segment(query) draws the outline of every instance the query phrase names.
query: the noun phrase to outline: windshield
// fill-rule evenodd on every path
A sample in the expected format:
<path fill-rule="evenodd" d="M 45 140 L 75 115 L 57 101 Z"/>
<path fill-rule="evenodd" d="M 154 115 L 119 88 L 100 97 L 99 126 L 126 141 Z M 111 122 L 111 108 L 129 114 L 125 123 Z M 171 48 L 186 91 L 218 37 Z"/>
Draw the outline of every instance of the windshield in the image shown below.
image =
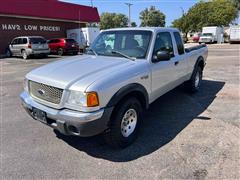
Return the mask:
<path fill-rule="evenodd" d="M 211 33 L 203 33 L 202 36 L 213 36 L 213 34 Z"/>
<path fill-rule="evenodd" d="M 90 49 L 92 49 L 87 52 L 87 54 L 93 54 L 95 53 L 99 55 L 107 56 L 111 56 L 124 57 L 120 54 L 121 53 L 127 56 L 134 58 L 145 58 L 146 56 L 151 37 L 152 33 L 151 31 L 133 30 L 122 30 L 118 31 L 107 31 L 100 34 L 93 43 Z M 119 53 L 115 53 L 117 52 L 121 52 Z"/>

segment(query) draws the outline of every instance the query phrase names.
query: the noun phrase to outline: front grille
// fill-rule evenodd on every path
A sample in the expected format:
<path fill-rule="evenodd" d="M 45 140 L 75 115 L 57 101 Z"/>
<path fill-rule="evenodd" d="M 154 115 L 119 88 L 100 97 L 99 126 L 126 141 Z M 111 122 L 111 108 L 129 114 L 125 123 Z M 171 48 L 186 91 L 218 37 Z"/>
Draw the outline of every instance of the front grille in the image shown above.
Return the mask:
<path fill-rule="evenodd" d="M 40 83 L 35 82 L 33 81 L 29 81 L 29 89 L 30 95 L 34 98 L 35 98 L 49 102 L 56 104 L 60 104 L 62 96 L 63 90 L 55 87 L 50 86 Z"/>

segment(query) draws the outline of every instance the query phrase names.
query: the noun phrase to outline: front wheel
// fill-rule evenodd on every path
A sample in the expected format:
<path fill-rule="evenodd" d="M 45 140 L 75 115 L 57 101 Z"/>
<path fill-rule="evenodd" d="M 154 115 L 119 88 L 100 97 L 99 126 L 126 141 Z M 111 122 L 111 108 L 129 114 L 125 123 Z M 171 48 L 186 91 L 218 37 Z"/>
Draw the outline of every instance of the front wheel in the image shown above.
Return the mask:
<path fill-rule="evenodd" d="M 186 86 L 187 90 L 193 93 L 198 91 L 200 87 L 202 80 L 202 68 L 198 66 L 194 71 L 190 80 L 186 82 Z"/>
<path fill-rule="evenodd" d="M 134 141 L 137 137 L 141 122 L 142 108 L 141 104 L 140 103 L 136 98 L 132 97 L 133 98 L 126 99 L 120 103 L 119 104 L 121 105 L 115 106 L 116 110 L 113 115 L 110 122 L 109 129 L 106 131 L 105 136 L 106 143 L 115 148 L 122 148 L 126 147 L 132 143 L 134 142 Z"/>

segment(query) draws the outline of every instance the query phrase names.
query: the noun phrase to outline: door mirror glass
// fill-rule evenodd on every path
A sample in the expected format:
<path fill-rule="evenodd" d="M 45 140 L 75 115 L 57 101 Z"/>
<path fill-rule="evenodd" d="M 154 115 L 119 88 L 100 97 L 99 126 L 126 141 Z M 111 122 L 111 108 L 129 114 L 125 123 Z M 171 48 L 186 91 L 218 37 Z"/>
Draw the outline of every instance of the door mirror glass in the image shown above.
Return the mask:
<path fill-rule="evenodd" d="M 167 61 L 171 59 L 171 56 L 169 52 L 165 51 L 157 51 L 156 55 L 154 55 L 152 61 L 153 63 L 161 61 Z"/>

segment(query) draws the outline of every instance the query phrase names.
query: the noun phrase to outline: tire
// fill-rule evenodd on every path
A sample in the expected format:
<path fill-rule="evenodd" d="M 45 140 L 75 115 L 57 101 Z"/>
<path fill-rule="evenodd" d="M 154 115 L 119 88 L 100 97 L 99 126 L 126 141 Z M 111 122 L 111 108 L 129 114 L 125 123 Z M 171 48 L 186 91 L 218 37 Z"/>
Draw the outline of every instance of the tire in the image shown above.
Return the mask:
<path fill-rule="evenodd" d="M 44 54 L 43 53 L 42 58 L 48 58 L 48 54 Z"/>
<path fill-rule="evenodd" d="M 57 53 L 59 56 L 63 56 L 64 52 L 62 48 L 58 48 L 57 51 Z"/>
<path fill-rule="evenodd" d="M 23 50 L 21 51 L 22 57 L 25 61 L 26 59 L 27 61 L 28 57 L 26 50 Z"/>
<path fill-rule="evenodd" d="M 78 52 L 73 52 L 73 55 L 78 55 Z"/>
<path fill-rule="evenodd" d="M 8 47 L 5 52 L 7 58 L 12 57 L 12 53 L 10 49 Z"/>
<path fill-rule="evenodd" d="M 142 120 L 141 121 L 142 111 L 142 107 L 139 101 L 134 97 L 126 99 L 125 99 L 115 107 L 116 109 L 113 113 L 109 126 L 109 129 L 104 133 L 105 140 L 107 144 L 114 148 L 124 148 L 133 143 L 134 141 L 137 137 L 138 133 Z"/>
<path fill-rule="evenodd" d="M 190 80 L 185 83 L 187 84 L 185 84 L 188 91 L 192 93 L 194 93 L 198 91 L 199 91 L 200 86 L 202 81 L 202 68 L 199 66 L 196 68 L 195 69 Z"/>

